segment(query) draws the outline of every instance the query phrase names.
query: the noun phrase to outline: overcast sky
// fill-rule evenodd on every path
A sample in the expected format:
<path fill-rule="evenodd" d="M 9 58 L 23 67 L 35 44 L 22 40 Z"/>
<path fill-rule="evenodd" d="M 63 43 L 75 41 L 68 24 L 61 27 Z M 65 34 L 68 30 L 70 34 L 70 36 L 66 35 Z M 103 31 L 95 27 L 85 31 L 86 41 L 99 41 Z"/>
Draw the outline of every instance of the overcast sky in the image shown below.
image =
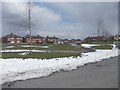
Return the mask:
<path fill-rule="evenodd" d="M 34 35 L 49 36 L 55 36 L 61 38 L 76 39 L 78 38 L 83 39 L 88 36 L 93 36 L 97 35 L 97 24 L 99 16 L 101 17 L 104 23 L 104 30 L 105 30 L 112 35 L 114 35 L 118 33 L 118 7 L 117 2 L 36 2 L 35 4 L 34 2 L 33 14 L 32 12 L 34 27 L 32 27 L 32 34 Z M 23 36 L 29 33 L 25 28 L 21 27 L 22 24 L 25 24 L 26 19 L 24 18 L 24 14 L 25 8 L 24 8 L 26 4 L 23 2 L 3 2 L 2 5 L 2 34 L 5 35 L 12 32 L 13 33 Z M 102 34 L 102 29 L 101 32 Z"/>

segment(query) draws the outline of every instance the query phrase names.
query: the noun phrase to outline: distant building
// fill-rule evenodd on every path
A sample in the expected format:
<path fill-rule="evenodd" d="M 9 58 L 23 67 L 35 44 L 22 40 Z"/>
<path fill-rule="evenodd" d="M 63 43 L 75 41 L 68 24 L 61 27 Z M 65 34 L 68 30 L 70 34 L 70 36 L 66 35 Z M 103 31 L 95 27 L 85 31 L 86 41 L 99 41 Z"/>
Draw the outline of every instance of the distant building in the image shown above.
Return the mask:
<path fill-rule="evenodd" d="M 36 36 L 31 36 L 31 39 L 32 44 L 38 44 L 43 42 L 43 37 L 42 37 L 38 35 Z M 30 36 L 28 35 L 27 35 L 23 37 L 23 43 L 30 43 Z"/>
<path fill-rule="evenodd" d="M 119 39 L 120 41 L 120 35 L 115 35 L 114 38 L 114 40 L 118 41 Z"/>
<path fill-rule="evenodd" d="M 67 40 L 69 39 L 65 39 L 64 38 L 63 43 L 72 43 L 77 44 L 81 44 L 81 39 L 75 39 Z"/>
<path fill-rule="evenodd" d="M 22 43 L 22 37 L 19 36 L 12 33 L 7 35 L 6 35 L 2 37 L 2 43 L 8 43 L 12 44 L 17 43 Z"/>
<path fill-rule="evenodd" d="M 73 42 L 76 44 L 81 44 L 81 39 L 77 39 Z"/>
<path fill-rule="evenodd" d="M 71 41 L 67 39 L 63 39 L 63 43 L 70 43 Z"/>
<path fill-rule="evenodd" d="M 60 43 L 62 40 L 61 39 L 54 36 L 52 37 L 47 36 L 46 38 L 46 42 L 49 43 Z"/>
<path fill-rule="evenodd" d="M 98 37 L 96 36 L 92 37 L 88 37 L 84 39 L 84 42 L 94 42 L 98 41 Z"/>
<path fill-rule="evenodd" d="M 81 40 L 79 39 L 70 39 L 72 40 L 65 39 L 61 39 L 54 36 L 52 37 L 46 36 L 48 37 L 43 37 L 39 35 L 35 36 L 34 37 L 32 34 L 31 39 L 32 44 L 36 44 L 47 43 L 59 43 L 57 44 L 69 43 L 80 44 L 81 42 Z M 1 38 L 0 39 L 2 42 L 3 43 L 12 43 L 10 44 L 19 43 L 30 43 L 30 35 L 27 35 L 23 37 L 16 35 L 12 33 L 7 35 L 6 35 Z"/>
<path fill-rule="evenodd" d="M 95 42 L 108 41 L 114 41 L 114 37 L 112 36 L 107 37 L 103 36 L 98 36 L 100 37 L 96 36 L 92 36 L 94 37 L 88 37 L 84 39 L 84 42 Z"/>

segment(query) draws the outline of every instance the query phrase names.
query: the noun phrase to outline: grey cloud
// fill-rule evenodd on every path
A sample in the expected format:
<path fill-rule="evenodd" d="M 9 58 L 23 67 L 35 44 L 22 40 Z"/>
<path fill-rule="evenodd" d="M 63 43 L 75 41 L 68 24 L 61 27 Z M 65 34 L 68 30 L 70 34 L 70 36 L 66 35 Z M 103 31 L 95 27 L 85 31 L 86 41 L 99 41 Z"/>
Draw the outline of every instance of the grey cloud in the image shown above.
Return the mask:
<path fill-rule="evenodd" d="M 101 16 L 104 21 L 105 25 L 105 30 L 109 31 L 110 33 L 114 35 L 117 34 L 118 30 L 118 21 L 117 23 L 118 17 L 117 4 L 116 2 L 108 3 L 90 2 L 82 3 L 84 2 L 68 3 L 69 2 L 52 3 L 44 2 L 46 3 L 42 3 L 42 8 L 41 6 L 37 7 L 38 12 L 37 13 L 38 18 L 36 19 L 35 19 L 34 23 L 36 23 L 36 26 L 31 30 L 33 30 L 32 33 L 35 34 L 46 35 L 55 36 L 53 35 L 63 38 L 84 38 L 87 36 L 97 35 L 97 25 L 98 17 Z M 16 27 L 24 20 L 24 19 L 20 13 L 12 13 L 6 8 L 8 7 L 3 5 L 3 11 L 2 9 L 3 14 L 3 18 L 2 16 L 3 22 L 2 21 L 3 27 L 3 34 L 8 34 L 6 33 L 14 32 L 19 34 L 21 35 L 26 34 L 29 32 L 22 30 L 24 31 L 20 31 L 18 30 L 23 28 Z M 41 14 L 42 16 L 42 17 L 40 16 Z M 9 3 L 8 5 L 10 5 Z M 13 9 L 14 11 L 14 8 Z"/>

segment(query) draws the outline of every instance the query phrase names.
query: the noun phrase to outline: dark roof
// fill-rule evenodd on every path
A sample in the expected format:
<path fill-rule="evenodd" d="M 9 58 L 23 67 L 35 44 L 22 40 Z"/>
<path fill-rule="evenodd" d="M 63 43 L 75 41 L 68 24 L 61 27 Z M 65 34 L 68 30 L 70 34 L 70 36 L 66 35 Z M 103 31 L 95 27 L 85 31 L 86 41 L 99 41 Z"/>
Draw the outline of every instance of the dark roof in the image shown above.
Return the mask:
<path fill-rule="evenodd" d="M 116 35 L 114 36 L 119 36 L 120 38 L 120 35 Z"/>
<path fill-rule="evenodd" d="M 65 40 L 69 40 L 67 39 L 62 39 Z"/>
<path fill-rule="evenodd" d="M 9 34 L 8 34 L 2 37 L 3 38 L 21 38 L 21 37 L 12 33 L 11 33 Z"/>
<path fill-rule="evenodd" d="M 99 37 L 97 36 L 93 36 L 95 37 L 88 37 L 84 39 L 96 39 Z M 99 38 L 103 38 L 103 36 L 98 36 L 100 37 Z"/>
<path fill-rule="evenodd" d="M 76 39 L 77 41 L 81 41 L 81 39 Z"/>
<path fill-rule="evenodd" d="M 46 38 L 49 39 L 60 39 L 56 37 L 54 37 L 56 36 L 52 37 L 47 36 Z"/>
<path fill-rule="evenodd" d="M 38 35 L 36 36 L 31 36 L 33 38 L 43 38 L 43 37 Z M 31 35 L 27 35 L 23 37 L 27 38 L 30 38 L 30 36 Z"/>

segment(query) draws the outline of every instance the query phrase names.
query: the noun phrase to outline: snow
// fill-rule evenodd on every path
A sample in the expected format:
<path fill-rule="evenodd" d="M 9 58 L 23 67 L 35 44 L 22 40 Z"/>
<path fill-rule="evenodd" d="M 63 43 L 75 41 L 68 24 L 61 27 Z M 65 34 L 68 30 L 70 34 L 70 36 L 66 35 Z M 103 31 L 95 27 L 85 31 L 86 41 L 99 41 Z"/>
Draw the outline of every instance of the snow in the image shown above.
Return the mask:
<path fill-rule="evenodd" d="M 13 48 L 15 46 L 6 46 L 8 47 L 4 47 L 7 48 Z"/>
<path fill-rule="evenodd" d="M 35 47 L 42 48 L 49 48 L 49 46 L 37 46 L 33 45 L 30 47 Z M 29 45 L 23 45 L 20 47 L 29 47 L 31 46 Z"/>
<path fill-rule="evenodd" d="M 111 49 L 115 49 L 116 47 L 116 45 L 115 44 L 111 45 L 114 47 Z"/>
<path fill-rule="evenodd" d="M 31 50 L 22 50 L 16 49 L 18 50 L 0 50 L 0 52 L 29 52 Z M 32 50 L 32 52 L 48 52 L 50 51 L 44 50 Z"/>
<path fill-rule="evenodd" d="M 85 48 L 91 48 L 93 46 L 100 46 L 100 44 L 82 44 L 81 46 Z"/>
<path fill-rule="evenodd" d="M 24 53 L 19 53 L 19 55 L 26 55 L 30 53 L 28 52 L 22 52 Z"/>
<path fill-rule="evenodd" d="M 81 66 L 86 64 L 88 63 L 92 63 L 100 61 L 107 58 L 118 56 L 118 49 L 114 49 L 112 50 L 97 50 L 94 52 L 82 53 L 82 56 L 80 57 L 75 58 L 71 57 L 67 58 L 68 57 L 64 58 L 60 58 L 46 59 L 43 60 L 39 59 L 31 59 L 33 58 L 27 59 L 15 59 L 17 58 L 9 59 L 2 59 L 1 57 L 0 61 L 2 64 L 2 69 L 0 69 L 1 71 L 0 70 L 0 75 L 2 75 L 2 82 L 0 82 L 0 84 L 3 84 L 7 82 L 10 82 L 18 80 L 25 80 L 27 79 L 40 77 L 47 76 L 55 72 L 58 72 L 62 70 L 67 71 L 71 71 L 69 70 L 75 69 L 78 67 L 76 66 Z"/>
<path fill-rule="evenodd" d="M 39 46 L 33 45 L 30 47 L 42 48 L 49 48 L 49 46 Z M 7 47 L 2 47 L 8 49 L 16 47 L 14 46 L 5 46 Z M 31 46 L 29 45 L 22 45 L 19 47 L 26 47 L 26 48 Z"/>
<path fill-rule="evenodd" d="M 81 46 L 85 48 L 91 48 L 93 46 L 100 46 L 100 44 L 82 44 Z M 116 47 L 116 45 L 114 44 L 109 44 L 107 45 L 112 45 L 114 47 L 111 49 L 115 49 Z"/>

